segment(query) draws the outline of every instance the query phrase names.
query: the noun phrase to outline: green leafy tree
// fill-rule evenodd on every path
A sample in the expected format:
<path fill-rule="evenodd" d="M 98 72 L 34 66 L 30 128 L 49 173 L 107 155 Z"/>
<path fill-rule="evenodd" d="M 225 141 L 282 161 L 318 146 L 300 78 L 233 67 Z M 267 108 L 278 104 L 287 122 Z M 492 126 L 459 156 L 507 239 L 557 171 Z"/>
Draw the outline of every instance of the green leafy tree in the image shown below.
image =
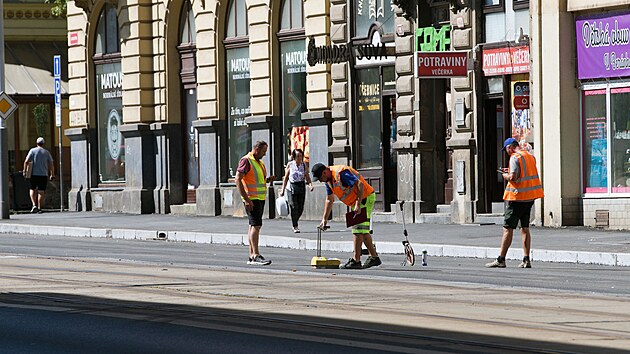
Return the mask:
<path fill-rule="evenodd" d="M 65 16 L 67 12 L 67 0 L 44 0 L 46 4 L 47 3 L 53 4 L 53 7 L 51 8 L 51 12 L 53 16 Z"/>

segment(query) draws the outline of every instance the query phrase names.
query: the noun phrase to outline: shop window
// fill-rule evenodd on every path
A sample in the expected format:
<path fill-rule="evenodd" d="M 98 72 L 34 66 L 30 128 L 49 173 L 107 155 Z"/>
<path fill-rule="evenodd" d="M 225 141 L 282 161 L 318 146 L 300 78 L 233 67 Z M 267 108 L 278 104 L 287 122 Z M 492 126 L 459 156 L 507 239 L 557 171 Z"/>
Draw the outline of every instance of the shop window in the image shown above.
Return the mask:
<path fill-rule="evenodd" d="M 630 87 L 614 88 L 610 90 L 610 95 L 611 133 L 612 137 L 611 146 L 611 164 L 610 168 L 612 173 L 612 193 L 630 193 Z"/>
<path fill-rule="evenodd" d="M 394 34 L 395 23 L 394 2 L 393 0 L 374 1 L 372 0 L 354 0 L 353 2 L 354 30 L 354 37 L 363 38 L 367 36 L 370 28 L 374 23 L 378 23 L 384 34 Z"/>
<path fill-rule="evenodd" d="M 587 89 L 582 92 L 583 177 L 584 193 L 597 193 L 609 195 L 611 194 L 630 193 L 630 112 L 630 88 L 618 85 L 609 85 L 605 88 Z"/>
<path fill-rule="evenodd" d="M 124 140 L 119 129 L 123 123 L 122 106 L 122 78 L 120 45 L 116 10 L 112 5 L 106 4 L 100 16 L 97 26 L 97 31 L 95 41 L 95 53 L 93 59 L 96 75 L 95 86 L 97 114 L 97 129 L 99 168 L 99 183 L 120 183 L 125 181 L 125 149 Z"/>
<path fill-rule="evenodd" d="M 381 119 L 380 67 L 369 68 L 357 70 L 356 77 L 357 75 L 357 123 L 359 127 L 359 168 L 381 167 L 382 166 Z"/>
<path fill-rule="evenodd" d="M 283 144 L 283 163 L 288 163 L 292 150 L 298 148 L 304 151 L 304 158 L 307 163 L 310 157 L 309 142 L 309 128 L 302 123 L 301 114 L 307 110 L 306 101 L 306 65 L 307 59 L 306 42 L 304 33 L 303 6 L 303 0 L 284 0 L 281 16 L 281 28 L 277 35 L 280 45 L 280 55 L 282 79 L 282 94 L 281 98 L 282 104 L 282 116 Z"/>
<path fill-rule="evenodd" d="M 245 0 L 235 0 L 230 3 L 226 25 L 227 36 L 224 41 L 226 52 L 226 77 L 228 129 L 229 171 L 231 177 L 235 176 L 239 161 L 251 148 L 251 131 L 245 122 L 245 118 L 250 115 L 250 67 L 249 48 L 247 12 Z"/>
<path fill-rule="evenodd" d="M 606 92 L 606 90 L 591 90 L 589 91 L 583 91 L 582 98 L 583 120 L 583 173 L 584 177 L 583 184 L 585 193 L 607 193 L 608 182 L 607 161 L 608 157 L 607 138 Z"/>

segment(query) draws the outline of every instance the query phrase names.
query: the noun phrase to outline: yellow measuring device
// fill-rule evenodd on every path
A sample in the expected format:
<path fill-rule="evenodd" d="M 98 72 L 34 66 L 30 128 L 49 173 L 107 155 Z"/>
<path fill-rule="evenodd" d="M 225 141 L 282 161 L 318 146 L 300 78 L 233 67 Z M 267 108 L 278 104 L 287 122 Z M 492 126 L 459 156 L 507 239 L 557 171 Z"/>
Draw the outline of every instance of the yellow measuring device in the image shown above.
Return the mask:
<path fill-rule="evenodd" d="M 317 244 L 317 255 L 311 259 L 311 267 L 318 269 L 338 269 L 341 263 L 340 259 L 334 258 L 326 258 L 321 255 L 321 232 L 330 227 L 326 226 L 324 230 L 318 226 L 317 229 L 318 233 Z"/>

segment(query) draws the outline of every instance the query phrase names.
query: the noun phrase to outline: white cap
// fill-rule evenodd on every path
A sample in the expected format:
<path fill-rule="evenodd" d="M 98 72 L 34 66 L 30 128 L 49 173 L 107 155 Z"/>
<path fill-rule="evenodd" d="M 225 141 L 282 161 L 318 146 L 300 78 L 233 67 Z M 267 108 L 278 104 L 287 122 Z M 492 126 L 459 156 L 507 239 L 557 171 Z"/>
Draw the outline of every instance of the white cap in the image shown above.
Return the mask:
<path fill-rule="evenodd" d="M 42 137 L 38 137 L 36 141 L 37 144 L 44 144 L 45 142 L 44 138 Z"/>

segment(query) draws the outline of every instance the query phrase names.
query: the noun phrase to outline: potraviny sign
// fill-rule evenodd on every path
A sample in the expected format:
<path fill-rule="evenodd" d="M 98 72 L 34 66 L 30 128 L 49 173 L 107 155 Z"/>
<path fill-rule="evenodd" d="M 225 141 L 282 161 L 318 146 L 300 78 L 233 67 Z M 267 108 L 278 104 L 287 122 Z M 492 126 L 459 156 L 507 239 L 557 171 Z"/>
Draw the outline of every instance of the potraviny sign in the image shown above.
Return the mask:
<path fill-rule="evenodd" d="M 630 76 L 630 58 L 629 54 L 630 48 L 630 12 L 613 16 L 597 16 L 579 17 L 576 21 L 577 54 L 578 74 L 578 79 L 606 78 Z"/>
<path fill-rule="evenodd" d="M 468 68 L 468 52 L 462 51 L 446 51 L 444 52 L 417 52 L 417 76 L 421 78 L 438 78 L 459 77 L 463 77 L 467 76 Z"/>
<path fill-rule="evenodd" d="M 529 73 L 530 69 L 530 64 L 529 45 L 519 45 L 511 47 L 492 48 L 488 49 L 484 48 L 482 54 L 482 67 L 485 76 L 506 75 L 524 73 Z"/>
<path fill-rule="evenodd" d="M 416 76 L 422 78 L 437 78 L 466 77 L 468 72 L 468 52 L 464 51 L 449 51 L 451 41 L 450 37 L 451 29 L 451 25 L 445 25 L 438 28 L 430 27 L 418 28 L 415 33 L 416 53 Z"/>

